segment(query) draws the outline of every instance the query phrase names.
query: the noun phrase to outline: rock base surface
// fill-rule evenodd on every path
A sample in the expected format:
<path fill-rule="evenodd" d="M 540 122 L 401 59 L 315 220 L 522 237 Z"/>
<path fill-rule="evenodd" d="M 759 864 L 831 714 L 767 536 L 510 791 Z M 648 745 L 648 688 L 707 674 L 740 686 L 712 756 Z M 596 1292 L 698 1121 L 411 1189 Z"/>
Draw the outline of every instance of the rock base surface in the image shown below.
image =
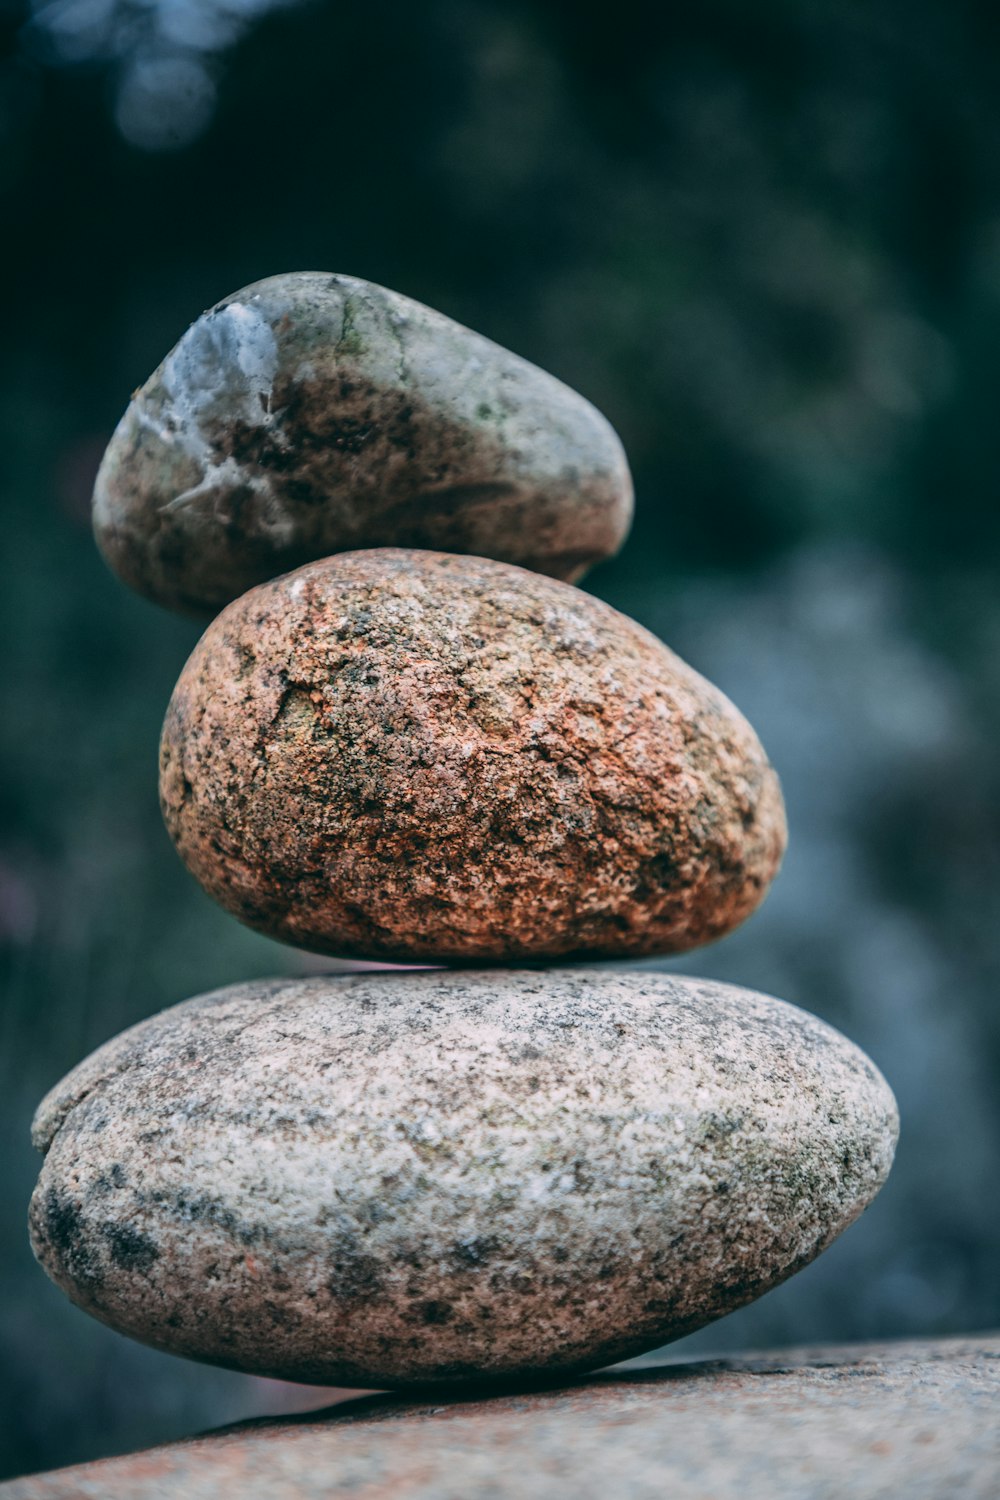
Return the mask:
<path fill-rule="evenodd" d="M 999 1336 L 909 1344 L 838 1346 L 697 1362 L 644 1360 L 555 1388 L 507 1394 L 471 1402 L 367 1396 L 291 1420 L 255 1422 L 138 1454 L 21 1479 L 0 1487 L 3 1500 L 181 1500 L 208 1500 L 237 1495 L 243 1500 L 306 1500 L 350 1495 L 355 1500 L 463 1500 L 488 1496 L 492 1500 L 604 1500 L 627 1495 L 632 1500 L 844 1500 L 994 1498 L 1000 1491 L 1000 1340 Z"/>

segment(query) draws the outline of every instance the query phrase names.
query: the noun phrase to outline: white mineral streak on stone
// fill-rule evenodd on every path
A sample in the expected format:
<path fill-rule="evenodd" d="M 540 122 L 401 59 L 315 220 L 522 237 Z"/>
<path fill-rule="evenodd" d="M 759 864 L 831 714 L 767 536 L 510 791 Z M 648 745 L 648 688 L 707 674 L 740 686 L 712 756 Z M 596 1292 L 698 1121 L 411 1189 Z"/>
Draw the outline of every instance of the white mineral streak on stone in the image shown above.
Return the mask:
<path fill-rule="evenodd" d="M 236 301 L 202 316 L 188 330 L 162 365 L 161 382 L 167 397 L 167 408 L 179 432 L 185 431 L 189 423 L 197 433 L 201 416 L 224 400 L 235 404 L 245 419 L 258 424 L 269 420 L 273 385 L 278 363 L 277 343 L 268 321 L 254 308 Z"/>
<path fill-rule="evenodd" d="M 47 1155 L 31 1209 L 33 1248 L 50 1275 L 79 1305 L 121 1331 L 173 1352 L 292 1380 L 367 1386 L 585 1368 L 652 1348 L 752 1299 L 811 1259 L 866 1207 L 889 1171 L 898 1127 L 894 1102 L 884 1079 L 857 1048 L 815 1018 L 775 1000 L 727 985 L 656 973 L 574 970 L 386 973 L 238 985 L 174 1008 L 121 1035 L 80 1065 L 40 1106 L 35 1141 Z"/>
<path fill-rule="evenodd" d="M 277 343 L 268 322 L 253 307 L 236 302 L 204 315 L 190 328 L 164 362 L 160 375 L 164 394 L 158 419 L 151 418 L 140 397 L 135 403 L 136 419 L 152 428 L 162 440 L 176 442 L 203 468 L 203 479 L 162 504 L 162 511 L 176 510 L 204 494 L 235 486 L 246 478 L 236 460 L 230 456 L 219 462 L 202 426 L 204 419 L 217 419 L 221 411 L 254 427 L 270 426 L 273 385 L 278 363 Z M 248 481 L 263 493 L 271 492 L 267 479 L 255 474 Z"/>

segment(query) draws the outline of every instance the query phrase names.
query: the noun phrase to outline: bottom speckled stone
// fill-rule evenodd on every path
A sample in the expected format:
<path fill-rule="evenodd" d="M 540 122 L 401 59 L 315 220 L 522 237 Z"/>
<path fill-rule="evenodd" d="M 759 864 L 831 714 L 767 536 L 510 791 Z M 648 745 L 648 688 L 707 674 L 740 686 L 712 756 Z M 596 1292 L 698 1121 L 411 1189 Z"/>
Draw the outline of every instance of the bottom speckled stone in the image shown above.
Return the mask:
<path fill-rule="evenodd" d="M 488 1401 L 408 1404 L 385 1397 L 355 1399 L 304 1418 L 250 1424 L 185 1443 L 17 1481 L 1 1490 L 5 1500 L 305 1500 L 468 1500 L 619 1500 L 953 1500 L 993 1500 L 1000 1491 L 1000 1337 L 899 1344 L 844 1346 L 706 1361 L 659 1364 L 608 1373 L 556 1390 L 492 1398 Z"/>
<path fill-rule="evenodd" d="M 32 1244 L 47 1273 L 83 1308 L 123 1332 L 173 1353 L 298 1381 L 366 1387 L 492 1378 L 594 1367 L 659 1345 L 749 1301 L 808 1262 L 863 1210 L 889 1172 L 897 1131 L 896 1105 L 882 1076 L 857 1048 L 816 1018 L 779 1001 L 719 983 L 648 972 L 569 970 L 377 973 L 239 985 L 176 1007 L 125 1033 L 81 1064 L 40 1106 L 35 1141 L 48 1154 L 31 1205 Z"/>

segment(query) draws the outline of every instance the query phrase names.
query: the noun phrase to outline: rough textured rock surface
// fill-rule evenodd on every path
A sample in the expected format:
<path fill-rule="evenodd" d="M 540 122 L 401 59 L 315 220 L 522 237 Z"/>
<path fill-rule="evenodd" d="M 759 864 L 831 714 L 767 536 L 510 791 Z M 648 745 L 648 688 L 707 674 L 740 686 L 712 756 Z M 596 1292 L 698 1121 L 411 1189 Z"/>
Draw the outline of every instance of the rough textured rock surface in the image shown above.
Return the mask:
<path fill-rule="evenodd" d="M 126 583 L 166 606 L 211 612 L 254 585 L 315 558 L 358 547 L 404 545 L 478 554 L 518 562 L 554 576 L 574 578 L 619 548 L 631 523 L 632 485 L 622 446 L 606 419 L 580 395 L 519 357 L 406 297 L 349 276 L 304 272 L 270 278 L 237 292 L 197 320 L 132 401 L 107 450 L 94 493 L 94 528 L 105 557 Z"/>
<path fill-rule="evenodd" d="M 162 738 L 161 799 L 167 826 L 184 860 L 209 893 L 241 920 L 279 939 L 324 952 L 401 961 L 642 954 L 684 950 L 725 934 L 758 906 L 780 862 L 786 835 L 779 785 L 754 732 L 728 700 L 640 626 L 570 586 L 502 563 L 423 552 L 388 549 L 341 555 L 261 586 L 228 607 L 209 627 L 177 682 Z"/>
<path fill-rule="evenodd" d="M 889 1172 L 897 1131 L 896 1104 L 883 1078 L 857 1047 L 814 1017 L 776 1000 L 712 981 L 586 968 L 547 971 L 382 973 L 239 985 L 176 1007 L 121 1035 L 78 1067 L 39 1107 L 34 1138 L 47 1155 L 31 1207 L 31 1240 L 44 1269 L 81 1307 L 129 1335 L 175 1353 L 291 1380 L 371 1387 L 589 1368 L 660 1345 L 754 1298 L 808 1262 L 863 1210 Z"/>
<path fill-rule="evenodd" d="M 557 1389 L 462 1402 L 407 1403 L 382 1397 L 352 1400 L 297 1420 L 250 1423 L 180 1444 L 17 1481 L 1 1490 L 7 1500 L 249 1500 L 463 1500 L 486 1496 L 496 1500 L 734 1500 L 993 1500 L 1000 1489 L 1000 1337 L 901 1345 L 838 1346 L 698 1362 L 665 1363 L 611 1372 Z"/>

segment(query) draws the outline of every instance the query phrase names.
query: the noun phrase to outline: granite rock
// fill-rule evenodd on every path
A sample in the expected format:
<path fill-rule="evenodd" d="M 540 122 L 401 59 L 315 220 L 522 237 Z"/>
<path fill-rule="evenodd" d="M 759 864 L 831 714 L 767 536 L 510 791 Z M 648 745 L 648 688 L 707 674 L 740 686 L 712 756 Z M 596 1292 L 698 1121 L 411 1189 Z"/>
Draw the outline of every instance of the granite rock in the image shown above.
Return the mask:
<path fill-rule="evenodd" d="M 711 981 L 587 968 L 546 971 L 381 973 L 237 985 L 173 1008 L 123 1034 L 90 1057 L 47 1097 L 36 1116 L 35 1143 L 47 1154 L 31 1206 L 31 1242 L 46 1272 L 81 1307 L 124 1333 L 173 1353 L 294 1381 L 362 1387 L 476 1380 L 590 1368 L 661 1345 L 753 1299 L 811 1260 L 864 1209 L 889 1172 L 897 1131 L 895 1102 L 882 1076 L 858 1049 L 815 1017 L 770 998 Z"/>
<path fill-rule="evenodd" d="M 300 272 L 266 279 L 231 295 L 197 320 L 133 399 L 108 448 L 93 496 L 96 537 L 111 566 L 127 584 L 162 604 L 194 612 L 213 611 L 257 583 L 336 551 L 386 545 L 426 547 L 511 560 L 558 577 L 574 578 L 619 548 L 631 522 L 632 484 L 622 446 L 607 420 L 586 400 L 535 366 L 423 305 L 355 277 Z"/>
<path fill-rule="evenodd" d="M 261 586 L 229 606 L 207 629 L 178 682 L 166 717 L 161 746 L 161 800 L 168 828 L 187 866 L 212 896 L 245 923 L 283 941 L 332 954 L 404 962 L 635 955 L 684 950 L 726 934 L 759 904 L 779 864 L 786 838 L 779 784 L 752 729 L 726 698 L 636 623 L 572 586 L 502 563 L 426 552 L 388 549 L 340 555 Z"/>
<path fill-rule="evenodd" d="M 177 1444 L 14 1482 L 1 1490 L 5 1500 L 253 1500 L 579 1500 L 899 1500 L 994 1500 L 1000 1489 L 1000 1337 L 922 1341 L 918 1343 L 822 1347 L 706 1361 L 667 1362 L 610 1372 L 549 1391 L 526 1391 L 485 1400 L 404 1402 L 384 1397 L 350 1400 L 298 1419 L 253 1422 Z"/>

